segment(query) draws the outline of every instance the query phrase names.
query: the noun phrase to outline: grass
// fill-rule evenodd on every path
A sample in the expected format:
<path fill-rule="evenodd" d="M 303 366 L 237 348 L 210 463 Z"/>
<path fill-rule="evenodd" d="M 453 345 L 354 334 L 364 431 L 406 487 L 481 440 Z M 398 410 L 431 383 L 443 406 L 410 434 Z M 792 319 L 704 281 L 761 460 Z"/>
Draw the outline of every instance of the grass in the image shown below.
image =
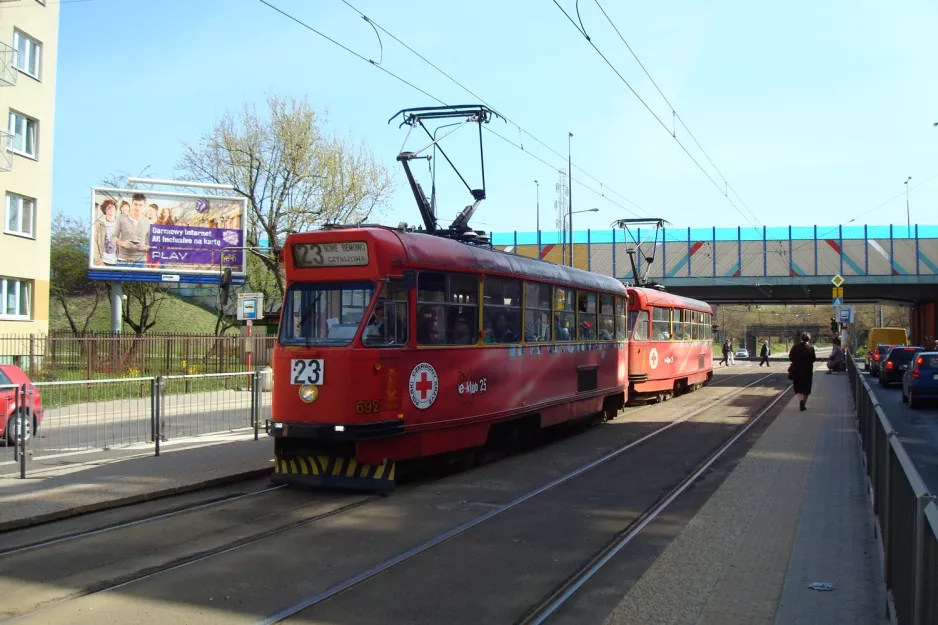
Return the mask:
<path fill-rule="evenodd" d="M 182 298 L 169 294 L 159 308 L 156 323 L 149 331 L 154 333 L 165 332 L 205 334 L 214 334 L 215 330 L 216 316 L 211 312 Z M 110 332 L 110 302 L 105 298 L 101 298 L 89 324 L 89 330 L 97 332 Z M 50 330 L 62 330 L 67 331 L 71 329 L 60 302 L 52 298 L 50 302 Z M 70 298 L 69 306 L 73 317 L 81 324 L 93 305 L 93 297 L 82 296 Z M 132 329 L 124 323 L 122 333 L 133 333 Z M 131 300 L 132 311 L 140 312 L 138 305 Z"/>

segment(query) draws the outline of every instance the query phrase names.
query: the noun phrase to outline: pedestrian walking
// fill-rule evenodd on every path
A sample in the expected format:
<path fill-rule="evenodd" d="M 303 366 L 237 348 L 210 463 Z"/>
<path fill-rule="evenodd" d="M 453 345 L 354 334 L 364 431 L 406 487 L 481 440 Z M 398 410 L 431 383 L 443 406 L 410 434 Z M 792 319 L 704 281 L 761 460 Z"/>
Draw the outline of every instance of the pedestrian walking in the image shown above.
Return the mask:
<path fill-rule="evenodd" d="M 735 355 L 733 345 L 733 340 L 734 339 L 730 338 L 728 344 L 728 365 L 731 366 L 735 364 Z"/>
<path fill-rule="evenodd" d="M 760 354 L 761 358 L 759 365 L 761 367 L 764 363 L 768 368 L 769 364 L 768 358 L 769 354 L 768 343 L 765 341 L 762 346 Z"/>
<path fill-rule="evenodd" d="M 720 363 L 721 366 L 725 364 L 728 366 L 728 361 L 729 345 L 728 340 L 724 340 L 722 347 L 722 359 Z"/>
<path fill-rule="evenodd" d="M 813 379 L 814 365 L 817 359 L 814 348 L 810 343 L 811 339 L 810 334 L 804 332 L 801 337 L 801 342 L 790 349 L 789 356 L 791 363 L 789 370 L 789 377 L 792 381 L 794 393 L 800 397 L 800 410 L 805 412 L 807 399 L 811 392 Z"/>

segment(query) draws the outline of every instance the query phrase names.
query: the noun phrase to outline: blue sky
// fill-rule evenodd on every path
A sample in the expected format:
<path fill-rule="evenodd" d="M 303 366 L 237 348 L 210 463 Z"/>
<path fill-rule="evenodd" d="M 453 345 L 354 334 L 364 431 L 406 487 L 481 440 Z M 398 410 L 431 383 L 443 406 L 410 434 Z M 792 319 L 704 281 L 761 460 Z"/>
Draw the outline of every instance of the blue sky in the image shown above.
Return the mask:
<path fill-rule="evenodd" d="M 938 224 L 938 99 L 934 62 L 938 57 L 938 5 L 932 0 L 886 3 L 863 0 L 797 1 L 783 5 L 721 0 L 663 0 L 645 3 L 599 0 L 683 120 L 754 215 L 744 220 L 596 53 L 550 0 L 479 0 L 473 2 L 350 0 L 356 7 L 474 91 L 496 109 L 564 155 L 560 159 L 510 124 L 493 120 L 490 128 L 525 148 L 525 152 L 485 133 L 487 197 L 472 220 L 476 227 L 495 231 L 534 230 L 536 180 L 540 180 L 542 229 L 553 229 L 556 171 L 531 157 L 532 153 L 558 167 L 566 166 L 567 132 L 573 132 L 573 163 L 641 207 L 635 208 L 607 189 L 605 195 L 642 216 L 662 217 L 677 226 L 816 225 L 905 223 L 904 181 L 909 175 L 912 223 Z M 395 158 L 406 135 L 387 119 L 399 109 L 436 103 L 253 0 L 94 0 L 61 5 L 55 140 L 54 211 L 84 217 L 91 186 L 117 170 L 135 173 L 149 165 L 152 176 L 171 178 L 184 141 L 195 142 L 223 112 L 250 100 L 262 103 L 265 93 L 307 96 L 333 132 L 366 141 L 391 170 L 398 185 L 390 209 L 379 218 L 385 223 L 420 222 L 416 207 Z M 340 0 L 269 0 L 368 58 L 379 59 L 379 44 L 372 28 Z M 670 125 L 672 113 L 591 0 L 580 0 L 580 12 L 590 37 L 663 121 Z M 474 103 L 474 99 L 384 34 L 382 66 L 448 103 Z M 574 216 L 576 229 L 606 229 L 613 220 L 634 215 L 574 182 L 573 210 L 597 207 L 601 211 Z M 470 197 L 439 164 L 440 216 L 454 217 Z M 445 147 L 479 180 L 473 133 L 465 127 Z M 722 180 L 680 125 L 676 135 L 722 187 Z M 574 176 L 598 191 L 601 185 L 575 168 Z M 574 0 L 558 0 L 574 16 Z M 416 166 L 429 187 L 425 163 Z"/>

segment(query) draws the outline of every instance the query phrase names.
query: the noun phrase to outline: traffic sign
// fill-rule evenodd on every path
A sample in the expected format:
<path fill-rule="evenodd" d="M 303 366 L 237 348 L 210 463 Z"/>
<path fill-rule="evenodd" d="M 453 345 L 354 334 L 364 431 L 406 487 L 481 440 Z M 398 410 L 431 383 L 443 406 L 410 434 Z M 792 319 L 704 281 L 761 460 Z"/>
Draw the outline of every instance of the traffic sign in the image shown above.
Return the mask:
<path fill-rule="evenodd" d="M 844 291 L 843 287 L 833 287 L 832 290 L 832 297 L 835 298 L 841 298 L 841 300 L 844 296 Z"/>
<path fill-rule="evenodd" d="M 844 306 L 839 309 L 840 321 L 843 323 L 853 323 L 855 314 L 855 306 Z"/>
<path fill-rule="evenodd" d="M 845 280 L 838 272 L 831 280 L 831 281 L 835 287 L 841 287 Z"/>
<path fill-rule="evenodd" d="M 834 297 L 833 300 L 833 306 L 835 307 L 839 307 L 843 305 L 843 298 L 839 297 Z"/>
<path fill-rule="evenodd" d="M 243 293 L 238 295 L 237 319 L 242 321 L 247 320 L 258 320 L 263 314 L 263 293 Z"/>

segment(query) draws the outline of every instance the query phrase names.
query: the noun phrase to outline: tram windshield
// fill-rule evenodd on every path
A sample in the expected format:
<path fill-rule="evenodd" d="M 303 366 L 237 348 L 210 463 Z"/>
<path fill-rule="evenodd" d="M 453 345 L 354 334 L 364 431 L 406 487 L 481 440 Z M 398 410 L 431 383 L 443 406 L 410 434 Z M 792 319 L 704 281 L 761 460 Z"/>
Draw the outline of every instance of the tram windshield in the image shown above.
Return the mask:
<path fill-rule="evenodd" d="M 375 288 L 375 282 L 349 282 L 345 283 L 297 283 L 290 286 L 284 299 L 279 340 L 282 345 L 329 346 L 344 346 L 351 343 L 361 323 L 365 312 L 372 299 Z"/>

